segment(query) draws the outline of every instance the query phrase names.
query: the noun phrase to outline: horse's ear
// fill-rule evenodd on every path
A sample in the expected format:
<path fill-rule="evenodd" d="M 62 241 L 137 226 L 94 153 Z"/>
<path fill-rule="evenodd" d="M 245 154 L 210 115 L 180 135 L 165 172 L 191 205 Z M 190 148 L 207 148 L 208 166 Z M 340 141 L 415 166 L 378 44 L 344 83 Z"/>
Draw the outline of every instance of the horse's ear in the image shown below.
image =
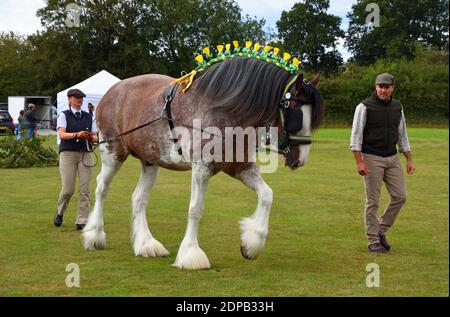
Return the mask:
<path fill-rule="evenodd" d="M 298 75 L 296 81 L 295 86 L 296 84 L 296 91 L 300 91 L 302 87 L 303 81 L 304 80 L 303 73 L 302 73 Z"/>
<path fill-rule="evenodd" d="M 318 86 L 320 82 L 320 72 L 316 74 L 316 75 L 310 82 L 313 86 L 318 87 Z"/>

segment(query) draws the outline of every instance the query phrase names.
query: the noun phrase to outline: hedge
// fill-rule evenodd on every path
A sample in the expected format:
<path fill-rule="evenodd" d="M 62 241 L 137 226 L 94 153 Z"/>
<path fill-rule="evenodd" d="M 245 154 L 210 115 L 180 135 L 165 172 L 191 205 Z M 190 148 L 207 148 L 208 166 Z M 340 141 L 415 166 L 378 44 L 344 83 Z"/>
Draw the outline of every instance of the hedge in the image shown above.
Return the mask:
<path fill-rule="evenodd" d="M 448 54 L 441 58 L 437 58 L 429 55 L 412 61 L 403 60 L 390 62 L 382 60 L 373 65 L 366 67 L 362 67 L 355 64 L 349 64 L 342 72 L 337 75 L 326 78 L 322 78 L 319 88 L 324 97 L 327 121 L 339 121 L 352 122 L 354 110 L 359 103 L 370 95 L 374 90 L 374 80 L 377 75 L 384 72 L 391 73 L 396 78 L 397 86 L 394 95 L 403 105 L 407 121 L 431 121 L 448 122 L 449 108 L 449 81 Z"/>
<path fill-rule="evenodd" d="M 58 155 L 52 148 L 46 148 L 43 146 L 44 138 L 40 137 L 34 138 L 24 138 L 20 140 L 16 140 L 14 136 L 6 136 L 4 137 L 0 137 L 0 168 L 12 168 L 33 167 L 58 166 Z"/>

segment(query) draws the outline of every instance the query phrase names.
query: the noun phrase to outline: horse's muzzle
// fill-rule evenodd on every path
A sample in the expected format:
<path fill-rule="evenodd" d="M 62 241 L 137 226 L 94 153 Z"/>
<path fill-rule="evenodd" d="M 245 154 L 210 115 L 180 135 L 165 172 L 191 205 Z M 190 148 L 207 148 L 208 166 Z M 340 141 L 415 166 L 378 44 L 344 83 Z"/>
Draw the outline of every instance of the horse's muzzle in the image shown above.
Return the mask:
<path fill-rule="evenodd" d="M 295 170 L 304 165 L 299 159 L 300 154 L 300 150 L 298 145 L 296 145 L 292 147 L 291 151 L 285 158 L 285 165 L 289 167 L 291 170 Z"/>
<path fill-rule="evenodd" d="M 285 162 L 285 166 L 288 166 L 291 170 L 295 170 L 305 165 L 303 164 L 305 163 L 300 162 L 300 160 L 290 160 L 289 157 L 287 157 Z"/>

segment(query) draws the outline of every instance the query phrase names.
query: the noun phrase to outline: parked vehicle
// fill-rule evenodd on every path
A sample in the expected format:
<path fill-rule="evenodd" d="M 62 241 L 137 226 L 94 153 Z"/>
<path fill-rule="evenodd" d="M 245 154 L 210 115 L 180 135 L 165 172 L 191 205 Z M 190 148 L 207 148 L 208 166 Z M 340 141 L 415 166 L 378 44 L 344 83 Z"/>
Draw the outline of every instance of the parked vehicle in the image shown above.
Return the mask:
<path fill-rule="evenodd" d="M 36 107 L 35 116 L 37 120 L 40 129 L 50 129 L 52 121 L 51 102 L 51 97 L 47 96 L 8 96 L 8 110 L 15 120 L 18 118 L 21 110 L 26 110 L 29 103 L 33 103 Z"/>
<path fill-rule="evenodd" d="M 15 129 L 13 117 L 9 114 L 9 112 L 4 110 L 0 110 L 0 133 L 3 134 L 14 134 Z"/>

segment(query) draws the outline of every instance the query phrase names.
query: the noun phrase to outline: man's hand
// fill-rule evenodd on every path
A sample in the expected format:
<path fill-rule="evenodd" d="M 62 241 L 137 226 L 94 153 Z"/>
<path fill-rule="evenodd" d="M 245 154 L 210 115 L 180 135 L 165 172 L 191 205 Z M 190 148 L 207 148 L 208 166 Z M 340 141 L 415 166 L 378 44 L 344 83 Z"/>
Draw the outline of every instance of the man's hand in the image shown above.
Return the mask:
<path fill-rule="evenodd" d="M 357 170 L 359 174 L 359 175 L 364 176 L 369 174 L 369 170 L 367 166 L 363 160 L 362 155 L 360 151 L 353 151 L 354 156 L 357 166 Z"/>
<path fill-rule="evenodd" d="M 413 163 L 412 156 L 411 152 L 409 151 L 403 153 L 407 161 L 406 169 L 408 174 L 411 175 L 415 172 L 415 167 Z"/>
<path fill-rule="evenodd" d="M 359 175 L 364 176 L 369 174 L 369 170 L 366 164 L 362 161 L 358 163 L 357 164 L 357 168 Z"/>
<path fill-rule="evenodd" d="M 415 166 L 413 162 L 411 161 L 407 161 L 406 169 L 408 174 L 411 175 L 415 172 Z"/>

